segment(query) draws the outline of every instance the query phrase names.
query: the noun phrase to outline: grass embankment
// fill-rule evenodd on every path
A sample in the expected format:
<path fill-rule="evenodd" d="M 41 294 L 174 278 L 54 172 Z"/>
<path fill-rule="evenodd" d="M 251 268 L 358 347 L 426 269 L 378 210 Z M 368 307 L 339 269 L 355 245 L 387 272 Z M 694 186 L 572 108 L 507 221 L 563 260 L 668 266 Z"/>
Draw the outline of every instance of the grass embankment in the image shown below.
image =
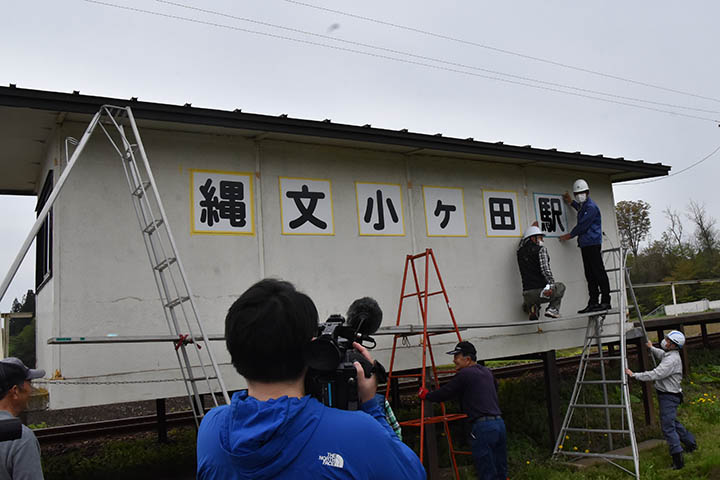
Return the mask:
<path fill-rule="evenodd" d="M 195 466 L 195 431 L 190 428 L 170 431 L 171 444 L 158 444 L 152 434 L 130 440 L 114 440 L 43 450 L 43 465 L 47 479 L 131 478 L 135 480 L 165 478 L 192 478 Z M 543 376 L 535 375 L 500 381 L 500 400 L 508 431 L 508 453 L 511 479 L 516 480 L 564 479 L 623 480 L 630 477 L 611 465 L 592 467 L 580 471 L 549 459 L 550 443 Z M 679 409 L 679 419 L 696 435 L 700 448 L 694 453 L 686 456 L 686 467 L 681 473 L 669 469 L 670 458 L 665 445 L 641 453 L 641 478 L 646 479 L 720 479 L 720 368 L 720 349 L 708 350 L 695 349 L 690 354 L 692 374 L 684 380 L 685 401 Z M 663 437 L 658 425 L 645 426 L 638 382 L 632 382 L 631 395 L 638 441 Z M 565 440 L 564 448 L 597 451 L 597 444 L 606 445 L 607 439 L 600 437 L 578 437 Z M 561 410 L 564 414 L 575 379 L 575 372 L 567 369 L 560 374 Z M 452 425 L 451 435 L 457 447 L 467 449 L 465 428 L 459 421 Z M 440 423 L 437 427 L 439 456 L 442 466 L 449 466 L 446 440 Z M 604 415 L 596 413 L 590 417 L 577 416 L 582 425 L 603 428 Z M 470 457 L 460 457 L 463 479 L 475 479 Z M 404 440 L 418 451 L 417 428 L 404 428 Z M 417 404 L 396 411 L 400 419 L 410 419 L 418 416 Z M 599 392 L 588 392 L 583 401 L 590 403 L 601 399 Z M 619 391 L 610 392 L 611 401 L 617 402 Z M 622 446 L 623 439 L 617 438 L 615 447 Z M 615 377 L 617 365 L 611 364 Z"/>
<path fill-rule="evenodd" d="M 118 479 L 149 480 L 170 479 L 192 479 L 195 471 L 195 449 L 196 433 L 193 427 L 174 429 L 169 432 L 170 443 L 158 444 L 156 434 L 147 434 L 125 439 L 85 442 L 60 447 L 44 448 L 42 458 L 45 480 L 68 479 L 101 479 L 105 480 Z"/>

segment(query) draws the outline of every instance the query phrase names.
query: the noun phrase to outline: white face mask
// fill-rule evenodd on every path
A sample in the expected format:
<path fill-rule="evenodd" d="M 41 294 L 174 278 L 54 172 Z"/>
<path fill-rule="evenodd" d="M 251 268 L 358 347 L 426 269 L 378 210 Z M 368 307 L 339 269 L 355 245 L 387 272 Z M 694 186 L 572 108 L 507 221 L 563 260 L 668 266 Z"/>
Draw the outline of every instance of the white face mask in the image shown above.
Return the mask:
<path fill-rule="evenodd" d="M 537 240 L 537 245 L 542 246 L 544 245 L 544 242 L 542 238 L 541 238 Z"/>
<path fill-rule="evenodd" d="M 669 349 L 668 348 L 668 344 L 666 340 L 664 338 L 661 342 L 661 348 L 665 350 Z"/>
<path fill-rule="evenodd" d="M 580 193 L 575 195 L 576 201 L 579 203 L 584 203 L 587 199 L 587 193 Z"/>

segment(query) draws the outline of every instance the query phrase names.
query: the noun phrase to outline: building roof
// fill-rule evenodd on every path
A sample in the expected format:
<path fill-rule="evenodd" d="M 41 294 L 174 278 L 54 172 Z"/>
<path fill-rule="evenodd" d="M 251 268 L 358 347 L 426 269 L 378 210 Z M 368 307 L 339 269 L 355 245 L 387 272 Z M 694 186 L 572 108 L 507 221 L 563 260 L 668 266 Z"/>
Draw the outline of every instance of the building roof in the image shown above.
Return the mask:
<path fill-rule="evenodd" d="M 360 126 L 334 123 L 329 120 L 322 121 L 290 118 L 285 115 L 273 116 L 250 113 L 193 107 L 189 104 L 182 106 L 139 101 L 135 98 L 123 99 L 83 95 L 78 92 L 65 93 L 11 87 L 0 87 L 0 144 L 4 145 L 0 153 L 0 194 L 36 194 L 39 187 L 39 175 L 47 142 L 56 125 L 69 120 L 88 122 L 102 105 L 130 106 L 140 126 L 173 130 L 205 132 L 219 132 L 251 138 L 280 140 L 361 148 L 411 155 L 435 156 L 441 158 L 454 158 L 529 166 L 561 168 L 582 172 L 606 174 L 614 182 L 654 177 L 667 175 L 671 167 L 660 164 L 572 152 L 495 143 L 410 132 L 377 128 L 367 125 Z"/>

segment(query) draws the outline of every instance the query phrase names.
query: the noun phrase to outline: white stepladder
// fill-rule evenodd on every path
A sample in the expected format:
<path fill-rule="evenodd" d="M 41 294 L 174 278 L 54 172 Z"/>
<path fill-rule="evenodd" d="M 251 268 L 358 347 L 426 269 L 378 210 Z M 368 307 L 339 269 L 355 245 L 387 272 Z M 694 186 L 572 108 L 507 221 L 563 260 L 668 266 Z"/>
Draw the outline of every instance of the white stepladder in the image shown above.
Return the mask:
<path fill-rule="evenodd" d="M 100 127 L 120 158 L 122 164 L 159 295 L 166 322 L 170 333 L 169 337 L 116 337 L 84 338 L 80 341 L 59 338 L 49 343 L 98 343 L 164 341 L 172 341 L 197 426 L 204 415 L 202 390 L 207 390 L 217 407 L 219 393 L 229 405 L 230 399 L 218 366 L 209 344 L 210 339 L 204 329 L 170 227 L 131 108 L 104 104 L 92 119 L 46 202 L 0 288 L 0 300 L 4 296 L 9 285 L 71 171 L 96 128 Z M 131 132 L 126 133 L 127 126 Z"/>
<path fill-rule="evenodd" d="M 630 289 L 633 302 L 639 316 L 642 333 L 647 340 L 647 335 L 632 287 L 626 263 L 627 251 L 623 248 L 614 248 L 602 251 L 614 260 L 611 268 L 606 268 L 606 272 L 614 273 L 615 288 L 610 291 L 615 295 L 618 308 L 592 315 L 588 319 L 584 347 L 582 352 L 575 384 L 564 420 L 554 447 L 553 456 L 584 457 L 601 458 L 639 479 L 640 475 L 638 450 L 632 413 L 628 379 L 625 373 L 627 362 L 625 317 L 627 310 L 626 288 Z M 593 412 L 604 412 L 604 425 L 600 428 L 589 428 L 586 423 L 579 425 L 578 420 L 583 421 L 582 414 L 575 415 L 576 411 L 584 413 Z M 619 356 L 603 352 L 603 339 L 619 339 Z M 600 386 L 602 401 L 590 402 L 585 401 L 585 391 Z M 629 454 L 612 453 L 619 438 L 629 443 Z M 590 364 L 599 366 L 599 379 L 585 379 Z M 620 375 L 611 375 L 606 364 L 611 361 L 618 362 L 611 367 Z M 618 461 L 632 461 L 632 470 L 620 465 Z M 611 397 L 619 397 L 617 402 L 611 401 Z M 604 333 L 605 327 L 611 333 Z"/>

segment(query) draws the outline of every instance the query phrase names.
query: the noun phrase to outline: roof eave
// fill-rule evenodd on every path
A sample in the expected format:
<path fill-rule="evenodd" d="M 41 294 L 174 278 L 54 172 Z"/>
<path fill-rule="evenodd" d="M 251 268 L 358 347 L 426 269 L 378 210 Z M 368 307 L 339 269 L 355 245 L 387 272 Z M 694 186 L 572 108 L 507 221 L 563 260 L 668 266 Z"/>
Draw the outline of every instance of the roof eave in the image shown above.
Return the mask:
<path fill-rule="evenodd" d="M 130 106 L 136 119 L 231 128 L 302 136 L 374 143 L 465 154 L 516 159 L 531 163 L 547 163 L 616 171 L 610 178 L 614 182 L 668 175 L 670 167 L 665 165 L 583 154 L 516 146 L 440 136 L 376 128 L 341 124 L 324 121 L 307 120 L 211 109 L 146 102 L 122 99 L 7 87 L 0 87 L 0 105 L 72 113 L 94 114 L 103 105 Z"/>

